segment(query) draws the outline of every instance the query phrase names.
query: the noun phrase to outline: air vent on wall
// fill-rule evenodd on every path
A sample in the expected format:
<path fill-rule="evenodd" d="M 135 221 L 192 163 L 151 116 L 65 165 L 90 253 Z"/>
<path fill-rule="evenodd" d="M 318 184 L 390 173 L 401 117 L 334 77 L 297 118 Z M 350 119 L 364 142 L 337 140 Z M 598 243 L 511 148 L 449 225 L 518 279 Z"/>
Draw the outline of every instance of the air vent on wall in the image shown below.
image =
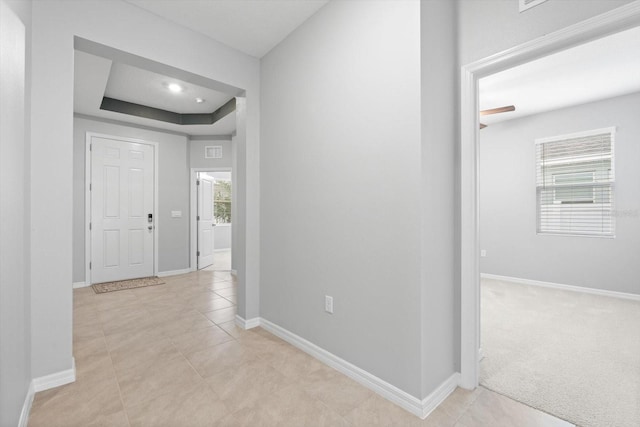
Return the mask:
<path fill-rule="evenodd" d="M 522 12 L 533 7 L 538 5 L 548 0 L 519 0 L 519 11 Z"/>
<path fill-rule="evenodd" d="M 223 157 L 222 154 L 222 146 L 206 146 L 205 149 L 205 158 L 219 159 Z"/>

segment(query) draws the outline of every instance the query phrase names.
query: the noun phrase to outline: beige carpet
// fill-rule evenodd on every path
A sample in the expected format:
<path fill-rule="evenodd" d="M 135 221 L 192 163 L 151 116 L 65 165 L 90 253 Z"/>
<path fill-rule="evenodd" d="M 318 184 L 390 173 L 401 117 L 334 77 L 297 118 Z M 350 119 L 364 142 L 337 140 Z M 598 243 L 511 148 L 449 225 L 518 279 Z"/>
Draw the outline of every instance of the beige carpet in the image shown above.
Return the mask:
<path fill-rule="evenodd" d="M 95 293 L 99 294 L 100 293 L 112 292 L 122 290 L 151 286 L 160 285 L 165 283 L 159 277 L 145 277 L 147 278 L 142 278 L 127 280 L 108 282 L 97 284 L 93 284 L 92 287 Z"/>
<path fill-rule="evenodd" d="M 581 426 L 588 427 L 640 427 L 640 302 L 483 279 L 482 284 L 482 318 L 481 339 L 484 358 L 481 363 L 480 383 L 487 388 Z"/>

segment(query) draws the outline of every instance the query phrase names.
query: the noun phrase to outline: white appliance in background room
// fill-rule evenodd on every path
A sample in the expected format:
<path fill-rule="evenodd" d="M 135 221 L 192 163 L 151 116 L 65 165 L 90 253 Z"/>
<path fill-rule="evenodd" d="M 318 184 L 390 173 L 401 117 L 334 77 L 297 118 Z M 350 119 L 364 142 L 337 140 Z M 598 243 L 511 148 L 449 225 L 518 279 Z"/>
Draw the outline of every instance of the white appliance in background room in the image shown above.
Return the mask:
<path fill-rule="evenodd" d="M 214 191 L 215 179 L 204 173 L 198 173 L 197 180 L 197 201 L 198 205 L 197 210 L 197 267 L 199 270 L 210 266 L 214 264 L 214 250 L 215 246 L 214 237 L 214 228 L 216 224 L 214 216 Z"/>

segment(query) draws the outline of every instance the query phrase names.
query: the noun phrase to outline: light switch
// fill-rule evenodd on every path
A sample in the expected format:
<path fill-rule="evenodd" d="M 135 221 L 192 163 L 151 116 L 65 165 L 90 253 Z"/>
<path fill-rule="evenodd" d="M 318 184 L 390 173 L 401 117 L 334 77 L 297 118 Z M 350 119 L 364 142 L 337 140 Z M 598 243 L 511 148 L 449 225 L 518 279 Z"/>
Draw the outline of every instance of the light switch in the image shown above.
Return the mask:
<path fill-rule="evenodd" d="M 182 217 L 182 212 L 180 211 L 171 211 L 171 217 L 174 218 L 178 218 Z"/>

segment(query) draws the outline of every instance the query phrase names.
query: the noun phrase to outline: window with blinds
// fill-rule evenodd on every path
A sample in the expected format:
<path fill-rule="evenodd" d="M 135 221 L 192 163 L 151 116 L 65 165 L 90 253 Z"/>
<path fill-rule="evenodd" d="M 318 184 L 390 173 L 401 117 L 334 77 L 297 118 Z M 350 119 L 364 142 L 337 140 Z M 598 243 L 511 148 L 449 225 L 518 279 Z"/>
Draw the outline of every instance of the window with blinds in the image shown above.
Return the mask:
<path fill-rule="evenodd" d="M 614 137 L 615 127 L 580 133 L 536 140 L 537 232 L 541 234 L 556 234 L 578 236 L 614 237 Z"/>

